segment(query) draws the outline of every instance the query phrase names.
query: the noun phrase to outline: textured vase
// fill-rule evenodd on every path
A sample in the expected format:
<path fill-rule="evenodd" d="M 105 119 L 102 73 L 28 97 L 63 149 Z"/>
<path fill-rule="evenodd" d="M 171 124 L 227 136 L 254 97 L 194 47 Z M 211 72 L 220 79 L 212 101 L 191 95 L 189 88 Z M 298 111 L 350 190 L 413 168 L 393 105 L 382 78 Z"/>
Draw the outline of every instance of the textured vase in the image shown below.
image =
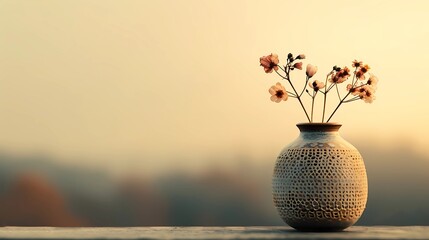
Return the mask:
<path fill-rule="evenodd" d="M 290 226 L 300 231 L 340 231 L 354 224 L 361 217 L 366 205 L 368 188 L 366 171 L 362 157 L 356 148 L 341 137 L 338 132 L 341 125 L 333 123 L 304 123 L 296 125 L 300 131 L 299 137 L 281 151 L 276 162 L 273 177 L 273 201 L 281 218 Z"/>

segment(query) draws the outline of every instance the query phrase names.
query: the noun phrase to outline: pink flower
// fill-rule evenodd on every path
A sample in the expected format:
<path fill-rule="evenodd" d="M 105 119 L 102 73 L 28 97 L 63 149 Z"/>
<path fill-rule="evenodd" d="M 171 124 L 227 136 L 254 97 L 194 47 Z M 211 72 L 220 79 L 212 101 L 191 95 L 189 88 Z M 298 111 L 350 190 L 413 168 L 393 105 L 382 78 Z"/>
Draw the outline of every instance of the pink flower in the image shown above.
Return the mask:
<path fill-rule="evenodd" d="M 371 86 L 367 85 L 362 86 L 357 88 L 358 93 L 357 95 L 363 100 L 367 103 L 372 103 L 375 99 L 375 94 L 374 96 L 375 91 L 374 90 Z"/>
<path fill-rule="evenodd" d="M 298 69 L 301 70 L 302 70 L 302 64 L 304 63 L 300 62 L 298 62 L 294 64 L 293 67 Z"/>
<path fill-rule="evenodd" d="M 313 91 L 317 91 L 316 92 L 320 90 L 321 88 L 325 87 L 325 84 L 323 82 L 316 80 L 312 82 L 309 82 L 309 86 L 315 90 Z"/>
<path fill-rule="evenodd" d="M 359 94 L 359 88 L 357 87 L 353 87 L 352 84 L 348 84 L 347 87 L 347 92 L 348 90 L 351 94 L 355 96 Z"/>
<path fill-rule="evenodd" d="M 278 65 L 279 61 L 278 56 L 277 54 L 269 54 L 271 55 L 261 57 L 260 60 L 260 65 L 263 66 L 266 73 L 271 73 L 273 70 L 273 68 L 276 72 L 278 69 Z"/>
<path fill-rule="evenodd" d="M 342 83 L 347 80 L 350 75 L 349 71 L 350 71 L 347 67 L 343 67 L 345 68 L 341 69 L 335 73 L 332 73 L 329 79 L 330 82 L 333 83 Z"/>
<path fill-rule="evenodd" d="M 374 75 L 370 73 L 370 76 L 367 82 L 367 84 L 373 88 L 375 90 L 377 88 L 378 78 Z"/>
<path fill-rule="evenodd" d="M 310 64 L 308 64 L 306 68 L 306 74 L 308 78 L 312 78 L 310 77 L 314 76 L 318 69 L 317 66 L 314 66 Z"/>
<path fill-rule="evenodd" d="M 288 99 L 288 95 L 286 90 L 284 86 L 283 86 L 278 82 L 269 89 L 269 93 L 272 95 L 270 99 L 272 100 L 270 101 L 276 102 L 278 103 L 282 101 L 282 100 L 285 101 Z"/>
<path fill-rule="evenodd" d="M 369 65 L 366 64 L 366 65 L 360 67 L 360 71 L 364 73 L 365 73 L 370 69 Z"/>
<path fill-rule="evenodd" d="M 359 71 L 356 72 L 356 78 L 359 80 L 363 80 L 361 81 L 365 80 L 365 77 L 364 72 L 363 72 L 359 70 Z"/>
<path fill-rule="evenodd" d="M 362 61 L 359 61 L 355 60 L 352 62 L 352 66 L 358 68 L 356 67 L 361 67 L 363 65 Z"/>

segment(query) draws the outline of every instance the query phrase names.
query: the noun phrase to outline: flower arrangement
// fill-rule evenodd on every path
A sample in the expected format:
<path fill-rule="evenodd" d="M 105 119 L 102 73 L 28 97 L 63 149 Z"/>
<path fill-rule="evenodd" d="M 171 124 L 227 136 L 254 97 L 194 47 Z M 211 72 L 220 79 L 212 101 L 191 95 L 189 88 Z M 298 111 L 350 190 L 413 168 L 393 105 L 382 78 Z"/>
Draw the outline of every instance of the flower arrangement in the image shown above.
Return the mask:
<path fill-rule="evenodd" d="M 313 122 L 314 105 L 315 99 L 318 93 L 323 94 L 323 100 L 322 123 L 325 121 L 325 117 L 327 96 L 330 91 L 335 89 L 339 100 L 338 104 L 332 113 L 325 122 L 329 122 L 340 106 L 345 103 L 349 103 L 358 100 L 362 100 L 367 103 L 372 103 L 375 98 L 375 92 L 377 87 L 378 79 L 376 76 L 368 72 L 370 67 L 360 61 L 354 60 L 351 65 L 353 70 L 351 81 L 345 88 L 347 92 L 342 97 L 338 85 L 347 81 L 351 75 L 350 70 L 347 66 L 343 67 L 334 66 L 331 71 L 327 74 L 324 82 L 317 80 L 309 81 L 318 71 L 318 67 L 310 64 L 306 65 L 306 79 L 302 90 L 295 88 L 290 77 L 290 72 L 296 70 L 303 70 L 303 64 L 300 60 L 305 59 L 305 55 L 301 54 L 295 57 L 289 52 L 285 66 L 279 65 L 279 59 L 277 54 L 271 54 L 260 58 L 260 64 L 266 73 L 272 73 L 274 70 L 282 79 L 287 81 L 291 87 L 292 91 L 288 91 L 281 83 L 277 83 L 268 90 L 271 95 L 271 101 L 276 102 L 286 101 L 290 97 L 298 100 L 309 122 Z M 302 97 L 305 91 L 311 98 L 311 111 L 309 115 L 302 101 Z M 368 79 L 366 75 L 369 75 Z"/>

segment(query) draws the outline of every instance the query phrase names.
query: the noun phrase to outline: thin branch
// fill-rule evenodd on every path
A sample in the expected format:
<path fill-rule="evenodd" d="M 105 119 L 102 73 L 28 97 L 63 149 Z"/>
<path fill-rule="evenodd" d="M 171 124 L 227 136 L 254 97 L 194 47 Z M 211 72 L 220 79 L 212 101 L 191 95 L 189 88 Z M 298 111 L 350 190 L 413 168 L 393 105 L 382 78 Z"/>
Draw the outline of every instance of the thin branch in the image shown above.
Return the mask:
<path fill-rule="evenodd" d="M 335 85 L 337 84 L 335 83 L 331 83 L 328 88 L 327 91 L 328 93 L 334 86 Z"/>
<path fill-rule="evenodd" d="M 279 73 L 278 72 L 277 70 L 274 71 L 281 77 L 286 80 L 289 80 L 287 78 Z"/>
<path fill-rule="evenodd" d="M 313 117 L 314 105 L 315 97 L 317 94 L 317 92 L 313 90 L 312 102 L 311 113 L 311 122 L 313 122 Z"/>
<path fill-rule="evenodd" d="M 352 81 L 352 86 L 353 86 L 357 83 L 358 79 L 355 79 L 357 70 L 358 67 L 355 67 L 354 73 Z"/>
<path fill-rule="evenodd" d="M 291 81 L 290 82 L 289 74 L 290 70 L 287 69 L 286 74 L 287 77 L 284 79 L 288 80 L 288 81 L 292 88 L 295 94 L 296 95 L 299 102 L 304 111 L 307 118 L 310 123 L 311 121 L 307 112 L 301 100 L 299 95 L 298 94 Z"/>
<path fill-rule="evenodd" d="M 323 111 L 322 118 L 322 124 L 324 121 L 326 107 L 327 91 L 328 93 L 327 88 L 327 83 L 329 75 L 331 75 L 333 71 L 332 69 L 331 72 L 328 74 L 327 75 L 325 80 L 325 84 L 324 99 Z"/>
<path fill-rule="evenodd" d="M 345 102 L 343 103 L 346 103 L 354 101 L 359 100 L 362 98 L 358 96 L 351 99 L 343 101 Z"/>
<path fill-rule="evenodd" d="M 282 71 L 286 73 L 285 69 L 284 69 L 279 65 L 277 65 Z M 276 71 L 276 70 L 275 69 L 275 71 Z"/>
<path fill-rule="evenodd" d="M 327 122 L 329 122 L 329 121 L 333 116 L 341 105 L 350 94 L 351 92 L 350 90 L 339 103 L 333 112 L 328 119 Z M 357 83 L 357 79 L 355 82 L 354 80 L 356 76 L 356 71 L 355 69 L 354 75 L 352 81 L 353 85 L 352 83 L 352 88 L 354 88 L 356 83 Z"/>
<path fill-rule="evenodd" d="M 299 96 L 301 97 L 305 90 L 307 86 L 308 80 L 309 82 L 309 78 L 310 77 L 306 76 L 306 81 L 304 85 L 304 87 L 302 91 Z"/>
<path fill-rule="evenodd" d="M 336 84 L 337 95 L 338 95 L 340 102 L 341 100 L 340 93 L 339 92 L 338 85 Z"/>
<path fill-rule="evenodd" d="M 294 96 L 295 97 L 297 96 L 293 93 L 288 91 L 286 91 L 287 93 Z"/>

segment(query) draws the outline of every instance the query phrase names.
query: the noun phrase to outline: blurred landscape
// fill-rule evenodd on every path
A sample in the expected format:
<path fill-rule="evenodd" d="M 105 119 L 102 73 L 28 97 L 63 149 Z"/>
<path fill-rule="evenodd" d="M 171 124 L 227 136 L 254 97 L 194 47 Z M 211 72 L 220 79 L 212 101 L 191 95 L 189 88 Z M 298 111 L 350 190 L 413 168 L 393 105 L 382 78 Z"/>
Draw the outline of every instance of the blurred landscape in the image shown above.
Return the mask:
<path fill-rule="evenodd" d="M 0 225 L 33 226 L 45 225 L 50 226 L 150 226 L 173 225 L 179 226 L 202 225 L 206 226 L 215 225 L 223 226 L 236 225 L 283 225 L 271 202 L 271 175 L 274 159 L 269 160 L 260 165 L 246 159 L 234 159 L 241 164 L 235 167 L 219 166 L 192 173 L 183 171 L 166 173 L 148 177 L 137 175 L 113 176 L 103 169 L 67 166 L 58 164 L 48 157 L 33 156 L 19 157 L 2 153 L 0 157 Z M 366 210 L 357 225 L 429 225 L 429 210 L 427 206 L 429 199 L 429 177 L 427 173 L 429 169 L 429 158 L 414 152 L 411 148 L 396 146 L 380 149 L 373 144 L 359 146 L 365 160 L 369 181 L 369 197 Z"/>

